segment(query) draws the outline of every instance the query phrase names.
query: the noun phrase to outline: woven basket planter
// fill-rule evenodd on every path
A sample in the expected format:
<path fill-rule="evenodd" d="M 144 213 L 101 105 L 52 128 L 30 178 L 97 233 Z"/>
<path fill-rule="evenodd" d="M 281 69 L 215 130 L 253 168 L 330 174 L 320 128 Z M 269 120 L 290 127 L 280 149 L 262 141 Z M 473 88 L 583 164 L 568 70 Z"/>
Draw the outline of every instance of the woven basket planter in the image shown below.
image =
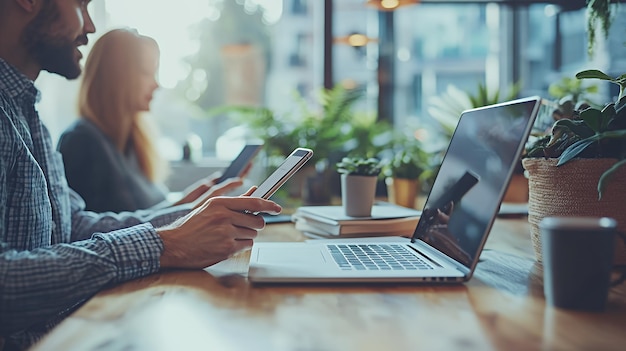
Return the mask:
<path fill-rule="evenodd" d="M 574 216 L 611 217 L 617 220 L 619 231 L 626 232 L 626 168 L 620 168 L 611 180 L 603 194 L 603 198 L 598 200 L 597 184 L 601 175 L 615 163 L 616 159 L 577 159 L 556 168 L 557 159 L 523 159 L 522 163 L 529 176 L 529 211 L 528 219 L 530 224 L 532 241 L 537 260 L 541 262 L 541 247 L 539 223 L 546 216 Z M 614 265 L 626 265 L 626 245 L 616 237 Z"/>

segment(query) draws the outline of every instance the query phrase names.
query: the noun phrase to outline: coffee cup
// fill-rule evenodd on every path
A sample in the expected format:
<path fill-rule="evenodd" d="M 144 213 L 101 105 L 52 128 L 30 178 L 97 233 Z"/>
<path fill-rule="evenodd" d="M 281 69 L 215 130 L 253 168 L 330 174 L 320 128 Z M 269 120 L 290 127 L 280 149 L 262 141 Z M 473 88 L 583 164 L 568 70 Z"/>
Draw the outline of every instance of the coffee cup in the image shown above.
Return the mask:
<path fill-rule="evenodd" d="M 559 308 L 592 311 L 603 311 L 606 306 L 611 277 L 617 222 L 612 218 L 572 217 L 546 217 L 539 223 L 542 239 L 542 252 L 544 271 L 544 294 L 549 305 Z"/>

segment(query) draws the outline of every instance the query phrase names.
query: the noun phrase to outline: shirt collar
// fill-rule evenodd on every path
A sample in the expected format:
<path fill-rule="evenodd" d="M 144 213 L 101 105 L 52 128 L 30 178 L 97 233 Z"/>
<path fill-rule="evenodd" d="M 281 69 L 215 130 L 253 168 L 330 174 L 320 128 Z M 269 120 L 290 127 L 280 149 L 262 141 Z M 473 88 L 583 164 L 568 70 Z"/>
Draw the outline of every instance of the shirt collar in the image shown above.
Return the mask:
<path fill-rule="evenodd" d="M 0 90 L 6 93 L 12 99 L 23 96 L 34 102 L 32 103 L 39 101 L 40 97 L 40 91 L 34 86 L 34 82 L 23 74 L 17 69 L 0 58 Z"/>

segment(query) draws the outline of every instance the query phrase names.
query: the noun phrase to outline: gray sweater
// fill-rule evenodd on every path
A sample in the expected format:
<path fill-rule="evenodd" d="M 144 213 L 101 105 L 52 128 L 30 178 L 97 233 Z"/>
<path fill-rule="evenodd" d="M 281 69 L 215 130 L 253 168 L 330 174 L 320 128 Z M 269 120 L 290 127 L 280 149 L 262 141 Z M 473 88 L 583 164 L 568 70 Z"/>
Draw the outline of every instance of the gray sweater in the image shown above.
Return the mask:
<path fill-rule="evenodd" d="M 90 121 L 80 119 L 68 128 L 61 136 L 57 146 L 58 151 L 62 154 L 66 176 L 70 187 L 82 196 L 86 203 L 86 209 L 97 212 L 111 211 L 115 212 L 130 211 L 149 208 L 165 200 L 165 193 L 160 187 L 150 181 L 141 173 L 135 154 L 131 148 L 124 153 L 119 152 L 109 138 L 105 135 Z"/>

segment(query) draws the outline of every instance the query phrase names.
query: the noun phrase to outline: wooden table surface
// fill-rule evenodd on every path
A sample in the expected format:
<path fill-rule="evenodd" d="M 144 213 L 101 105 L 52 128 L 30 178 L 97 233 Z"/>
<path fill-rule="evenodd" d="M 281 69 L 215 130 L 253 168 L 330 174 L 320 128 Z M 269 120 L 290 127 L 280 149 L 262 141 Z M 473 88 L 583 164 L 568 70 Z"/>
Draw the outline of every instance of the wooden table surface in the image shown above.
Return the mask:
<path fill-rule="evenodd" d="M 626 283 L 610 291 L 607 311 L 603 313 L 574 312 L 545 306 L 542 288 L 542 268 L 533 258 L 526 219 L 519 219 L 497 219 L 474 277 L 468 283 L 454 286 L 381 284 L 329 285 L 253 286 L 246 279 L 248 255 L 243 254 L 206 270 L 164 272 L 126 283 L 98 294 L 62 323 L 32 349 L 39 350 L 356 350 L 626 350 Z M 289 224 L 272 224 L 260 233 L 259 241 L 302 240 L 306 239 Z"/>

